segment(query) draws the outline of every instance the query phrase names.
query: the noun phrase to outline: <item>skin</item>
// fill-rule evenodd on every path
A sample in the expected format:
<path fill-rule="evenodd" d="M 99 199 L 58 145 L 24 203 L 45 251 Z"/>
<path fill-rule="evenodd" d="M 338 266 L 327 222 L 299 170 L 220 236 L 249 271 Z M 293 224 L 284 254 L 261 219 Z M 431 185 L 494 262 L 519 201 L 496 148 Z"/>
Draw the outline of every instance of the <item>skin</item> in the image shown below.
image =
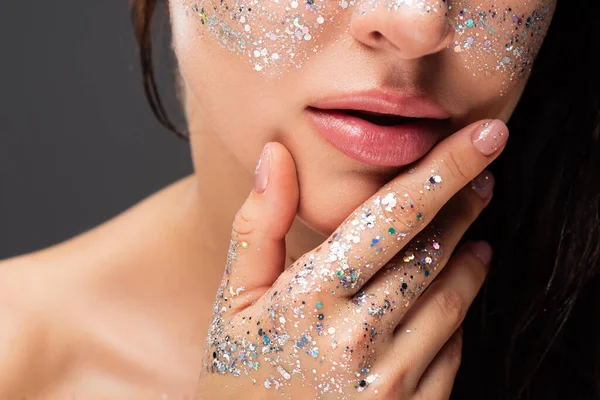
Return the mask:
<path fill-rule="evenodd" d="M 217 297 L 205 358 L 206 370 L 200 380 L 199 399 L 213 395 L 238 397 L 250 393 L 260 397 L 265 389 L 275 391 L 283 398 L 356 398 L 377 395 L 387 398 L 422 398 L 425 392 L 435 393 L 434 398 L 447 398 L 456 371 L 454 362 L 445 362 L 442 374 L 434 373 L 436 385 L 426 384 L 430 364 L 445 358 L 438 352 L 457 328 L 470 301 L 484 279 L 486 258 L 478 260 L 474 253 L 481 253 L 481 249 L 470 252 L 464 246 L 447 268 L 447 273 L 419 304 L 420 312 L 413 308 L 420 296 L 441 269 L 464 231 L 489 200 L 490 191 L 483 197 L 470 186 L 463 188 L 483 167 L 497 156 L 507 136 L 506 127 L 499 121 L 481 126 L 486 132 L 492 130 L 497 141 L 489 142 L 496 151 L 482 155 L 470 141 L 479 124 L 472 125 L 445 141 L 415 166 L 412 173 L 401 174 L 362 205 L 323 243 L 302 257 L 285 271 L 281 271 L 283 240 L 293 214 L 283 207 L 265 217 L 263 210 L 277 210 L 275 206 L 284 195 L 297 198 L 297 189 L 281 184 L 290 168 L 285 166 L 286 150 L 270 143 L 263 154 L 269 154 L 272 181 L 264 193 L 254 191 L 234 219 L 232 241 L 223 281 Z M 444 282 L 455 281 L 461 270 L 466 274 L 459 286 L 441 289 Z M 455 163 L 459 154 L 468 162 Z M 491 179 L 486 171 L 480 179 Z M 447 203 L 457 190 L 461 191 Z"/>
<path fill-rule="evenodd" d="M 448 135 L 482 118 L 497 118 L 507 122 L 523 90 L 527 76 L 496 68 L 500 52 L 456 51 L 457 42 L 464 47 L 464 37 L 454 28 L 459 8 L 444 11 L 442 2 L 436 12 L 424 13 L 422 7 L 402 7 L 390 12 L 384 7 L 361 14 L 354 5 L 342 11 L 324 10 L 336 22 L 327 25 L 310 40 L 321 49 L 292 65 L 286 59 L 257 71 L 246 55 L 223 48 L 210 32 L 203 31 L 199 17 L 189 12 L 189 2 L 171 2 L 173 41 L 182 77 L 195 174 L 169 186 L 101 226 L 58 245 L 0 263 L 0 341 L 11 345 L 0 348 L 0 398 L 54 399 L 75 398 L 190 399 L 197 395 L 199 370 L 206 370 L 203 349 L 214 300 L 228 254 L 233 218 L 252 189 L 257 158 L 266 142 L 278 142 L 293 162 L 278 164 L 282 171 L 297 171 L 298 215 L 291 218 L 283 266 L 288 267 L 324 241 L 357 208 L 393 178 L 407 172 L 406 166 L 376 167 L 362 164 L 340 153 L 311 129 L 301 113 L 318 96 L 381 87 L 430 95 L 451 113 Z M 445 287 L 463 287 L 469 290 L 456 293 L 462 306 L 468 305 L 483 280 L 484 269 L 462 252 L 449 262 L 436 289 L 404 314 L 413 326 L 435 327 L 431 304 L 436 302 L 435 293 Z M 450 387 L 457 365 L 456 348 L 461 335 L 452 335 L 462 318 L 462 310 L 453 321 L 446 321 L 447 332 L 416 373 L 403 388 L 409 397 L 418 393 L 418 385 L 437 394 L 449 390 L 435 386 L 442 375 Z M 464 230 L 485 205 L 472 196 L 462 202 L 470 207 L 449 206 L 450 253 Z M 222 395 L 225 385 L 243 390 L 246 384 L 227 375 L 208 374 L 200 382 L 206 395 Z M 395 362 L 379 358 L 371 362 L 391 378 L 377 381 L 382 394 L 397 387 L 404 370 L 390 367 Z M 524 16 L 547 1 L 496 1 L 497 8 L 517 7 Z M 438 209 L 461 187 L 458 180 L 436 202 Z M 471 179 L 496 156 L 471 165 Z M 467 145 L 452 146 L 459 160 L 466 159 Z M 386 338 L 397 348 L 408 347 L 397 338 L 388 332 Z M 531 46 L 531 55 L 536 53 L 544 30 Z M 294 199 L 283 194 L 280 200 L 293 205 Z M 463 8 L 480 4 L 465 1 Z M 270 392 L 254 392 L 259 397 Z"/>
<path fill-rule="evenodd" d="M 255 72 L 245 56 L 226 50 L 204 30 L 199 17 L 190 12 L 188 3 L 172 2 L 170 6 L 173 23 L 174 46 L 185 87 L 188 115 L 192 115 L 192 132 L 203 132 L 191 137 L 193 154 L 197 170 L 202 164 L 203 150 L 215 145 L 214 140 L 225 142 L 228 149 L 249 173 L 254 170 L 257 155 L 267 141 L 274 140 L 284 144 L 294 156 L 301 189 L 299 217 L 317 231 L 328 235 L 359 204 L 403 169 L 395 167 L 382 168 L 364 165 L 334 150 L 331 145 L 316 133 L 303 113 L 305 107 L 322 96 L 370 89 L 376 87 L 393 88 L 401 92 L 425 94 L 433 98 L 452 115 L 448 129 L 449 134 L 475 121 L 486 118 L 496 118 L 507 121 L 517 103 L 526 81 L 522 79 L 510 81 L 510 75 L 502 70 L 492 74 L 487 66 L 496 64 L 497 55 L 465 51 L 457 54 L 453 49 L 454 42 L 463 40 L 461 35 L 445 26 L 457 21 L 457 9 L 448 13 L 453 17 L 443 18 L 443 11 L 422 15 L 420 8 L 401 7 L 395 12 L 380 8 L 363 16 L 350 11 L 336 15 L 338 24 L 350 30 L 338 40 L 335 29 L 322 34 L 319 40 L 325 48 L 308 60 L 302 60 L 302 68 L 285 69 L 285 65 L 270 67 L 271 74 Z M 533 2 L 484 2 L 483 10 L 495 3 L 501 9 L 519 6 L 525 16 L 548 3 L 542 0 Z M 421 40 L 411 40 L 407 32 L 419 31 Z M 214 88 L 221 96 L 207 96 L 206 87 Z M 290 249 L 295 258 L 304 253 L 303 249 Z M 371 33 L 378 30 L 384 33 L 374 42 Z M 505 43 L 501 41 L 494 45 L 497 52 Z M 465 6 L 475 7 L 476 2 L 466 2 Z M 399 25 L 406 29 L 391 29 Z"/>

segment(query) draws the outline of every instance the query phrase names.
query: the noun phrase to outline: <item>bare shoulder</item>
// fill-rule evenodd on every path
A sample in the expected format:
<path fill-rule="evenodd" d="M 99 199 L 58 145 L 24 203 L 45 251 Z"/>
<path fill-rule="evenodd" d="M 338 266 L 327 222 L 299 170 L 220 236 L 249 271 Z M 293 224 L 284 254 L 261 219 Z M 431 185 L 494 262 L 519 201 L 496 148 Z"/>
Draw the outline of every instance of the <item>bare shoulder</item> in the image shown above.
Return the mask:
<path fill-rule="evenodd" d="M 77 268 L 73 268 L 75 248 L 71 243 L 65 242 L 46 249 L 0 262 L 0 399 L 26 399 L 30 400 L 52 398 L 54 391 L 64 383 L 75 360 L 77 344 L 73 339 L 73 333 L 83 322 L 81 316 L 73 311 L 82 306 L 88 302 L 82 294 L 85 290 L 85 283 L 80 272 L 88 269 L 84 262 L 77 263 Z"/>
<path fill-rule="evenodd" d="M 197 282 L 206 280 L 206 272 L 191 267 L 202 255 L 194 238 L 197 232 L 194 226 L 182 228 L 190 218 L 180 212 L 181 208 L 172 206 L 186 201 L 189 190 L 184 179 L 91 230 L 44 250 L 0 262 L 0 399 L 25 399 L 29 400 L 72 398 L 78 392 L 77 398 L 94 399 L 119 398 L 151 398 L 140 393 L 151 389 L 160 393 L 179 393 L 195 385 L 200 338 L 206 331 L 203 314 L 199 316 L 197 304 L 207 295 L 198 289 Z M 206 307 L 208 318 L 211 307 Z"/>
<path fill-rule="evenodd" d="M 36 277 L 32 275 L 33 271 L 38 268 L 35 258 L 24 256 L 0 262 L 0 398 L 20 398 L 31 395 L 41 377 L 39 368 L 44 362 L 47 337 L 44 327 L 48 314 L 44 303 L 35 290 L 35 286 L 41 284 Z"/>
<path fill-rule="evenodd" d="M 82 344 L 77 339 L 77 334 L 89 320 L 84 312 L 90 309 L 90 282 L 94 281 L 94 261 L 101 257 L 91 249 L 98 240 L 94 232 L 88 232 L 49 248 L 0 262 L 0 399 L 35 399 L 58 398 L 54 395 L 68 380 L 81 352 Z"/>

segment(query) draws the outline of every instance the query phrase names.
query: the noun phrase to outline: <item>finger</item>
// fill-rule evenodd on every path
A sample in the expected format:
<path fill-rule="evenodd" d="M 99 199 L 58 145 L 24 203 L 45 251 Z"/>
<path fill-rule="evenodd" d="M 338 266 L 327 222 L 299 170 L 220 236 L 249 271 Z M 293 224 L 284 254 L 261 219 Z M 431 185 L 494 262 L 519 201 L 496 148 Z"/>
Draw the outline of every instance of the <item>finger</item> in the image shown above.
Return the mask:
<path fill-rule="evenodd" d="M 493 175 L 486 169 L 470 184 L 459 191 L 442 209 L 431 223 L 423 230 L 364 286 L 362 290 L 353 297 L 354 312 L 364 314 L 363 318 L 375 324 L 379 321 L 379 325 L 385 330 L 392 331 L 405 313 L 417 300 L 420 295 L 442 270 L 465 232 L 491 200 L 494 183 Z"/>
<path fill-rule="evenodd" d="M 285 259 L 285 236 L 293 222 L 297 209 L 299 193 L 295 166 L 292 156 L 284 146 L 275 142 L 267 143 L 263 150 L 255 172 L 255 186 L 247 199 L 235 216 L 232 228 L 232 236 L 226 265 L 225 278 L 227 284 L 223 294 L 231 299 L 236 298 L 235 303 L 237 308 L 243 308 L 263 294 L 280 275 L 283 270 Z"/>
<path fill-rule="evenodd" d="M 460 367 L 462 352 L 462 341 L 463 335 L 460 327 L 452 336 L 437 355 L 428 367 L 420 381 L 415 392 L 415 398 L 435 400 L 446 400 L 450 398 L 456 375 Z"/>
<path fill-rule="evenodd" d="M 400 174 L 354 211 L 327 240 L 323 245 L 313 250 L 307 258 L 301 258 L 289 272 L 292 283 L 301 283 L 305 292 L 318 290 L 321 284 L 329 291 L 344 295 L 351 296 L 416 235 L 435 215 L 449 199 L 474 178 L 499 155 L 508 137 L 508 129 L 499 119 L 482 123 L 475 123 L 450 136 L 440 143 L 408 172 Z M 300 273 L 302 278 L 299 282 L 293 279 Z"/>
<path fill-rule="evenodd" d="M 416 386 L 424 372 L 446 342 L 461 324 L 468 308 L 477 294 L 484 281 L 492 254 L 489 244 L 483 241 L 465 243 L 452 258 L 445 269 L 418 301 L 405 316 L 398 327 L 393 341 L 392 350 L 388 354 L 392 368 L 396 367 L 397 373 L 405 375 L 408 381 Z M 402 365 L 411 365 L 410 372 L 397 368 Z"/>

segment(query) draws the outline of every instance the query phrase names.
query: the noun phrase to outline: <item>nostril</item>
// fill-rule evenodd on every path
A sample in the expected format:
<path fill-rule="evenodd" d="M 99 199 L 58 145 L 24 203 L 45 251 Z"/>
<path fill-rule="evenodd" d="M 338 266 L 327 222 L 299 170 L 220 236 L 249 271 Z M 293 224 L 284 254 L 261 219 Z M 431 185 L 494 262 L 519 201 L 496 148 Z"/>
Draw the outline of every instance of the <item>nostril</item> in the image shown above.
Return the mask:
<path fill-rule="evenodd" d="M 371 39 L 377 42 L 380 41 L 383 36 L 379 31 L 374 31 L 370 33 Z"/>
<path fill-rule="evenodd" d="M 400 6 L 392 10 L 382 7 L 378 7 L 366 12 L 353 14 L 351 22 L 351 30 L 354 37 L 364 45 L 377 49 L 395 53 L 405 59 L 412 59 L 421 57 L 441 51 L 451 45 L 454 37 L 455 30 L 448 15 L 447 1 L 435 0 L 437 5 L 434 11 L 425 10 L 419 6 L 423 3 L 429 4 L 434 0 L 395 0 Z"/>

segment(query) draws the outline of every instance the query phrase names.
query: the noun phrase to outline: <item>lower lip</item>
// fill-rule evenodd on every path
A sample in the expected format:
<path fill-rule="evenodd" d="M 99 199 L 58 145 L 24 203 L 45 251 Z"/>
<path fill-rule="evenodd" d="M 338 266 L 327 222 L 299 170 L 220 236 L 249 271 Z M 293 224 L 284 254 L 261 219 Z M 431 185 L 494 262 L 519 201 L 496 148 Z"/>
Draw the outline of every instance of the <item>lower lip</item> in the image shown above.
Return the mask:
<path fill-rule="evenodd" d="M 418 160 L 428 152 L 439 140 L 442 136 L 442 130 L 445 120 L 422 119 L 396 126 L 379 126 L 360 118 L 332 110 L 326 110 L 309 107 L 307 110 L 321 135 L 336 148 L 357 161 L 378 166 L 403 166 Z"/>

